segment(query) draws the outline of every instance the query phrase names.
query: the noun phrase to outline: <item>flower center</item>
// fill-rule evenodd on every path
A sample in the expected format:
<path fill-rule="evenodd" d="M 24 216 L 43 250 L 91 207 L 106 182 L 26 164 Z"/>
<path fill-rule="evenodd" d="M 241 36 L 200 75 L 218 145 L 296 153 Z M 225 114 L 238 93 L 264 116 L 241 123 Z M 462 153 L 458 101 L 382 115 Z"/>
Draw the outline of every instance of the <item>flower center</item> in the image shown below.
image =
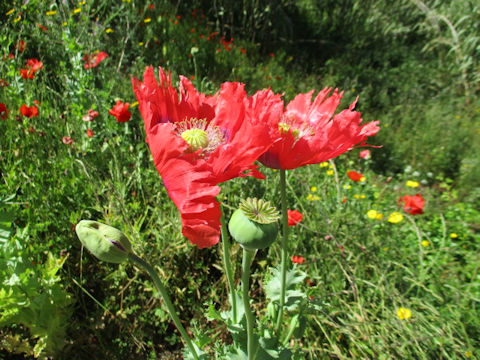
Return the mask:
<path fill-rule="evenodd" d="M 261 199 L 253 198 L 247 198 L 246 200 L 242 200 L 239 207 L 245 215 L 245 216 L 251 220 L 261 224 L 267 224 L 275 222 L 279 219 L 279 214 L 275 207 L 274 207 L 267 201 Z"/>
<path fill-rule="evenodd" d="M 189 147 L 188 152 L 195 152 L 202 150 L 202 155 L 207 155 L 215 150 L 220 145 L 224 142 L 224 138 L 220 128 L 210 123 L 208 123 L 206 119 L 189 118 L 177 123 L 175 129 L 178 135 L 179 135 L 188 143 Z"/>
<path fill-rule="evenodd" d="M 190 145 L 190 149 L 194 152 L 202 148 L 205 148 L 208 144 L 208 137 L 207 133 L 203 130 L 199 129 L 191 129 L 184 131 L 181 135 L 181 137 Z"/>
<path fill-rule="evenodd" d="M 299 140 L 301 137 L 308 136 L 313 136 L 315 133 L 313 128 L 309 124 L 305 123 L 291 115 L 287 116 L 284 116 L 282 120 L 278 125 L 280 134 L 285 135 L 289 133 L 294 137 L 295 141 Z"/>

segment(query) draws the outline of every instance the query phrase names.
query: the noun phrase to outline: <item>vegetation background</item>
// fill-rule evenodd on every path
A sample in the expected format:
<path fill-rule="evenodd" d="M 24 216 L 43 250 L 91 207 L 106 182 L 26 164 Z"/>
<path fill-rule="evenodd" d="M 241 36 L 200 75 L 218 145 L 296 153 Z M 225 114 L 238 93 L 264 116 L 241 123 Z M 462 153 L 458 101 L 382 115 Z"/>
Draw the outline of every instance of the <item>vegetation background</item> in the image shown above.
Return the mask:
<path fill-rule="evenodd" d="M 102 264 L 83 250 L 72 228 L 82 219 L 96 219 L 117 227 L 130 236 L 136 250 L 157 265 L 189 330 L 229 342 L 225 327 L 202 316 L 207 306 L 226 307 L 225 285 L 218 248 L 199 250 L 182 238 L 177 210 L 170 201 L 151 160 L 131 85 L 132 76 L 141 77 L 145 66 L 154 65 L 191 78 L 198 90 L 212 94 L 224 80 L 245 82 L 249 93 L 268 86 L 290 100 L 298 93 L 330 86 L 344 90 L 343 108 L 359 97 L 358 109 L 366 121 L 380 120 L 381 132 L 369 142 L 383 147 L 371 148 L 372 158 L 365 162 L 355 149 L 323 167 L 311 166 L 287 174 L 290 191 L 289 206 L 304 213 L 304 221 L 292 230 L 292 249 L 307 260 L 302 266 L 309 279 L 303 286 L 311 298 L 321 304 L 323 311 L 310 317 L 304 337 L 292 343 L 302 359 L 459 359 L 480 357 L 480 211 L 480 3 L 472 0 L 328 0 L 102 1 L 18 1 L 0 2 L 0 100 L 9 111 L 0 122 L 0 359 L 46 358 L 65 359 L 180 359 L 181 341 L 147 278 L 131 266 Z M 263 168 L 268 180 L 238 179 L 222 185 L 221 201 L 234 208 L 242 197 L 255 196 L 278 200 L 276 172 Z M 278 246 L 259 253 L 254 272 L 254 301 L 262 311 L 264 270 L 278 263 Z M 406 215 L 400 223 L 388 222 L 388 213 L 399 211 L 398 196 L 421 193 L 427 201 L 424 215 Z M 118 99 L 131 104 L 132 120 L 119 124 L 108 112 Z M 32 57 L 44 63 L 33 79 L 22 79 L 20 71 Z M 105 50 L 109 56 L 95 68 L 84 69 L 83 56 Z M 40 116 L 31 118 L 20 116 L 19 107 L 37 101 Z M 346 175 L 347 170 L 361 171 L 368 181 L 354 184 Z M 91 108 L 100 114 L 91 124 L 81 120 Z M 399 319 L 398 307 L 411 309 L 411 319 Z M 383 213 L 383 219 L 370 219 L 366 214 L 370 209 Z M 406 187 L 406 180 L 419 182 L 419 188 Z M 216 346 L 212 341 L 205 348 L 213 354 Z M 70 136 L 74 142 L 66 145 L 61 138 Z M 233 257 L 239 263 L 238 249 Z"/>

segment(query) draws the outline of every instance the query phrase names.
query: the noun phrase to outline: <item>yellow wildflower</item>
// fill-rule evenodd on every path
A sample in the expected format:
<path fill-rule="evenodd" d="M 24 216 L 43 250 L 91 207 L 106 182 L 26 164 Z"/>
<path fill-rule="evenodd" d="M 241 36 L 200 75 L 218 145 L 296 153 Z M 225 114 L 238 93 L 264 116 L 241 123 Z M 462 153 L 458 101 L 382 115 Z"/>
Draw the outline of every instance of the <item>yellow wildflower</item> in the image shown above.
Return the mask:
<path fill-rule="evenodd" d="M 111 33 L 115 31 L 114 30 L 110 28 L 108 28 L 104 31 L 107 33 Z"/>
<path fill-rule="evenodd" d="M 144 23 L 148 23 L 151 22 L 151 18 L 149 17 L 144 19 Z"/>
<path fill-rule="evenodd" d="M 344 189 L 349 190 L 351 189 L 351 185 L 345 184 L 343 187 Z"/>
<path fill-rule="evenodd" d="M 378 212 L 375 210 L 369 210 L 366 215 L 367 215 L 368 218 L 372 219 L 376 219 Z"/>
<path fill-rule="evenodd" d="M 383 214 L 381 213 L 377 213 L 376 219 L 378 220 L 382 220 L 383 218 Z"/>
<path fill-rule="evenodd" d="M 329 170 L 325 173 L 330 176 L 334 175 L 334 171 L 333 170 Z"/>
<path fill-rule="evenodd" d="M 402 221 L 403 219 L 403 215 L 399 212 L 394 212 L 390 214 L 387 221 L 391 223 L 398 223 Z"/>
<path fill-rule="evenodd" d="M 80 1 L 77 3 L 81 6 L 85 5 L 86 1 Z"/>
<path fill-rule="evenodd" d="M 130 109 L 131 108 L 138 106 L 139 102 L 137 101 L 136 101 L 130 105 Z"/>
<path fill-rule="evenodd" d="M 81 12 L 81 8 L 77 8 L 73 10 L 74 15 L 75 14 Z"/>
<path fill-rule="evenodd" d="M 406 183 L 406 186 L 409 187 L 415 188 L 420 186 L 419 182 L 415 181 L 408 180 Z"/>
<path fill-rule="evenodd" d="M 12 21 L 15 23 L 21 20 L 21 16 L 19 16 Z"/>
<path fill-rule="evenodd" d="M 469 358 L 473 356 L 472 352 L 470 351 L 465 351 L 465 357 Z"/>
<path fill-rule="evenodd" d="M 327 162 L 323 162 L 318 165 L 321 167 L 328 167 L 329 165 L 329 163 Z"/>
<path fill-rule="evenodd" d="M 421 243 L 422 246 L 424 247 L 428 247 L 430 244 L 430 242 L 426 240 L 423 240 Z"/>
<path fill-rule="evenodd" d="M 366 195 L 362 194 L 354 194 L 354 196 L 353 194 L 354 198 L 359 199 L 365 199 L 366 197 Z"/>
<path fill-rule="evenodd" d="M 317 187 L 316 186 L 312 186 L 310 190 L 312 191 L 310 192 L 316 192 L 317 191 Z"/>
<path fill-rule="evenodd" d="M 45 13 L 47 16 L 51 16 L 56 14 L 58 12 L 55 10 L 50 10 L 52 11 L 48 11 Z"/>
<path fill-rule="evenodd" d="M 144 42 L 139 42 L 138 44 L 139 46 L 143 46 L 144 44 Z"/>
<path fill-rule="evenodd" d="M 317 201 L 321 199 L 317 196 L 317 195 L 309 194 L 306 199 L 310 201 Z"/>
<path fill-rule="evenodd" d="M 15 10 L 13 7 L 12 9 L 11 9 L 7 12 L 4 14 L 7 16 L 11 15 Z"/>
<path fill-rule="evenodd" d="M 450 238 L 455 239 L 453 238 L 458 238 L 458 234 L 454 233 L 450 233 Z"/>
<path fill-rule="evenodd" d="M 400 307 L 397 311 L 397 315 L 399 319 L 404 320 L 411 318 L 412 316 L 411 310 L 407 308 Z"/>

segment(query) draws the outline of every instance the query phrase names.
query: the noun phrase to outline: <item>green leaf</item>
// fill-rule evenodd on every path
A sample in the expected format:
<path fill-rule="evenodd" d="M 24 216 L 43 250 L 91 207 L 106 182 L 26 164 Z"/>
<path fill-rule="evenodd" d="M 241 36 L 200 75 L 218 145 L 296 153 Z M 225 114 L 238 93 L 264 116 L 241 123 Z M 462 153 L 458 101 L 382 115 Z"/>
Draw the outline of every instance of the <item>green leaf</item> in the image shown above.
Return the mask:
<path fill-rule="evenodd" d="M 306 277 L 306 274 L 295 267 L 286 271 L 286 280 L 285 287 L 286 285 L 285 306 L 290 310 L 292 310 L 298 306 L 306 297 L 305 293 L 299 290 L 296 290 L 297 285 L 302 284 Z M 276 302 L 280 302 L 281 290 L 281 270 L 278 268 L 272 268 L 265 285 L 265 291 L 267 299 Z"/>

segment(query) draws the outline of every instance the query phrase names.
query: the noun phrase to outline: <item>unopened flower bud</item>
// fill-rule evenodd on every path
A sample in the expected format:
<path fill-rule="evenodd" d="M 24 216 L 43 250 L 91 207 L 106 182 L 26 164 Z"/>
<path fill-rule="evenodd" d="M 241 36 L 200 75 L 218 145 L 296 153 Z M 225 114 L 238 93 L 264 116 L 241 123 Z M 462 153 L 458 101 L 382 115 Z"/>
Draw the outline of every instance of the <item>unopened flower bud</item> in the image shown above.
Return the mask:
<path fill-rule="evenodd" d="M 277 220 L 279 219 L 278 211 L 267 202 L 262 200 L 248 198 L 242 201 L 239 207 L 233 214 L 229 222 L 228 226 L 230 233 L 234 239 L 238 242 L 245 248 L 249 250 L 253 250 L 266 248 L 274 242 L 277 236 L 278 230 Z"/>
<path fill-rule="evenodd" d="M 88 220 L 81 220 L 76 227 L 76 233 L 83 245 L 96 257 L 101 260 L 113 263 L 120 263 L 127 259 L 128 255 L 131 251 L 131 245 L 128 239 L 120 230 L 105 224 L 96 221 Z"/>

